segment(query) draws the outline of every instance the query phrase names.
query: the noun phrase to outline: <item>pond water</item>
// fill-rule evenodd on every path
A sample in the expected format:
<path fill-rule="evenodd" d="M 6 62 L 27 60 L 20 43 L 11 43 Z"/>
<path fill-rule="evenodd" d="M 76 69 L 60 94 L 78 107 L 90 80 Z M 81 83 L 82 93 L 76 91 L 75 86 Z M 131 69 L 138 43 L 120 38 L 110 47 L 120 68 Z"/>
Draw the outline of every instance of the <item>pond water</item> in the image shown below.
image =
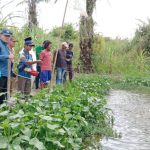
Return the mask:
<path fill-rule="evenodd" d="M 90 148 L 88 149 L 107 150 L 150 150 L 150 95 L 147 94 L 135 93 L 127 91 L 119 90 L 112 90 L 107 98 L 108 100 L 108 107 L 112 109 L 114 118 L 115 118 L 114 125 L 114 130 L 115 130 L 122 136 L 119 138 L 109 138 L 107 139 L 105 138 L 100 141 L 97 147 L 98 148 Z"/>

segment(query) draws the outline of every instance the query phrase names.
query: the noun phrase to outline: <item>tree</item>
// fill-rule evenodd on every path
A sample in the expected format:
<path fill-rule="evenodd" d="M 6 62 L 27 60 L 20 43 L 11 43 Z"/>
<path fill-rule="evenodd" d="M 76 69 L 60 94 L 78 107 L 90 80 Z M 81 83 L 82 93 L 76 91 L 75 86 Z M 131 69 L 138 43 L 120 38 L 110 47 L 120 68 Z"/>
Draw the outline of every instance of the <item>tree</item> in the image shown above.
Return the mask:
<path fill-rule="evenodd" d="M 93 72 L 92 59 L 92 52 L 93 38 L 93 34 L 94 34 L 93 30 L 94 24 L 92 15 L 94 10 L 94 8 L 96 4 L 96 0 L 86 0 L 86 7 L 87 17 L 86 15 L 82 15 L 80 21 L 80 50 L 81 48 L 80 55 L 80 59 L 82 63 L 83 67 L 83 71 L 87 73 Z"/>
<path fill-rule="evenodd" d="M 32 29 L 33 26 L 37 26 L 38 24 L 37 15 L 37 11 L 36 7 L 37 9 L 37 4 L 40 2 L 48 2 L 51 0 L 28 0 L 24 2 L 27 2 L 29 11 L 28 14 L 28 25 L 29 29 L 33 30 Z"/>
<path fill-rule="evenodd" d="M 38 25 L 37 16 L 37 12 L 36 8 L 37 0 L 28 0 L 28 10 L 29 8 L 28 18 L 29 24 L 28 25 L 29 29 L 33 30 L 32 29 L 33 24 L 34 25 L 37 26 Z"/>
<path fill-rule="evenodd" d="M 59 37 L 61 32 L 61 38 L 66 41 L 72 40 L 77 38 L 78 34 L 78 33 L 74 28 L 72 24 L 66 24 L 63 26 L 63 30 L 62 27 L 57 27 L 53 28 L 53 31 L 52 29 L 51 34 L 55 37 Z"/>
<path fill-rule="evenodd" d="M 138 26 L 140 27 L 136 30 L 135 35 L 132 41 L 132 45 L 137 49 L 139 53 L 142 53 L 147 56 L 150 56 L 150 19 L 148 19 L 148 23 L 146 23 L 142 21 L 141 22 L 142 24 Z"/>

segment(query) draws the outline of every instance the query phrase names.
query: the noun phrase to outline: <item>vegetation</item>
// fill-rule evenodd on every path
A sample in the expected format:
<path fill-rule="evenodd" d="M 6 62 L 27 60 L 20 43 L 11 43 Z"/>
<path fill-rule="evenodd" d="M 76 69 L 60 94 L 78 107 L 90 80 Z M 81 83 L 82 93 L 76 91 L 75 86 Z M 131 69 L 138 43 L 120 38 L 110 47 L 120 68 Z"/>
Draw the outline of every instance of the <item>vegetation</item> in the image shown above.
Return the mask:
<path fill-rule="evenodd" d="M 0 28 L 10 28 L 14 35 L 18 41 L 15 48 L 15 67 L 18 63 L 19 52 L 23 47 L 24 41 L 23 39 L 28 36 L 32 37 L 36 46 L 40 45 L 44 40 L 48 39 L 53 42 L 52 52 L 57 49 L 62 41 L 72 42 L 74 45 L 74 49 L 73 68 L 77 68 L 79 64 L 81 68 L 80 73 L 85 72 L 89 73 L 92 72 L 102 76 L 111 76 L 111 82 L 106 78 L 100 78 L 92 74 L 88 75 L 82 74 L 71 83 L 73 84 L 68 84 L 64 87 L 55 87 L 53 91 L 50 92 L 46 89 L 37 94 L 30 102 L 24 102 L 18 97 L 16 97 L 16 103 L 14 107 L 10 107 L 5 104 L 0 106 L 0 149 L 16 150 L 20 150 L 24 148 L 28 150 L 45 149 L 51 150 L 56 149 L 83 149 L 83 143 L 85 138 L 97 133 L 102 136 L 110 136 L 114 133 L 111 128 L 111 117 L 108 115 L 110 110 L 106 106 L 107 102 L 104 97 L 107 93 L 110 87 L 109 81 L 114 88 L 145 87 L 150 87 L 150 82 L 149 78 L 150 70 L 150 61 L 149 57 L 150 47 L 149 43 L 150 39 L 150 22 L 141 24 L 137 30 L 132 40 L 119 38 L 113 39 L 96 34 L 93 33 L 93 26 L 92 13 L 96 0 L 90 5 L 91 0 L 87 1 L 87 9 L 88 17 L 82 16 L 80 22 L 80 30 L 77 32 L 72 24 L 65 24 L 63 29 L 60 27 L 56 27 L 51 31 L 49 32 L 37 27 L 37 19 L 36 23 L 32 23 L 32 30 L 29 30 L 28 23 L 21 29 L 14 27 L 8 27 L 7 24 L 8 17 L 1 18 L 0 24 Z"/>
<path fill-rule="evenodd" d="M 25 148 L 29 150 L 50 150 L 63 149 L 67 150 L 72 149 L 83 149 L 83 143 L 85 138 L 94 134 L 100 134 L 101 136 L 108 135 L 112 135 L 111 122 L 111 118 L 108 114 L 109 110 L 106 106 L 106 101 L 103 96 L 108 92 L 109 87 L 109 83 L 107 78 L 100 78 L 97 76 L 87 76 L 76 79 L 72 84 L 67 84 L 65 88 L 57 86 L 50 94 L 46 89 L 42 91 L 33 98 L 33 100 L 26 102 L 16 99 L 16 103 L 14 107 L 10 107 L 5 104 L 0 106 L 0 149 L 15 150 L 20 150 Z"/>

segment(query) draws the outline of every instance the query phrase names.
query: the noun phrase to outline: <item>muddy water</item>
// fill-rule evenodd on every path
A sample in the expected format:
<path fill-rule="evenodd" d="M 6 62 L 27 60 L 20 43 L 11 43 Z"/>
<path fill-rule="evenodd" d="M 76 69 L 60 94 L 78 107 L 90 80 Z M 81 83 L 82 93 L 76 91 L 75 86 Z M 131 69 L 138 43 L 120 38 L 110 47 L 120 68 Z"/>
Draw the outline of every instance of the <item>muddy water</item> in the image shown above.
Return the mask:
<path fill-rule="evenodd" d="M 114 129 L 122 136 L 119 138 L 115 138 L 103 139 L 100 142 L 99 148 L 95 149 L 102 150 L 150 150 L 150 95 L 143 94 L 139 93 L 134 93 L 126 91 L 118 90 L 112 90 L 109 95 L 108 98 L 108 106 L 113 110 L 113 114 L 115 119 L 114 124 Z"/>

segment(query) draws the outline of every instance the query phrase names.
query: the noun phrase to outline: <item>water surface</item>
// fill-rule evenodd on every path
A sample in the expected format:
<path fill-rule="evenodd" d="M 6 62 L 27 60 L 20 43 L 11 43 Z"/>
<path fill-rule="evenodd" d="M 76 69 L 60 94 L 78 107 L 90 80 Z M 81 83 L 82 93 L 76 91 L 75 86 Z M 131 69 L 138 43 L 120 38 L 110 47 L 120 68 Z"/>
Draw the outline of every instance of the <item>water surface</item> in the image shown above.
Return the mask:
<path fill-rule="evenodd" d="M 114 129 L 122 136 L 119 138 L 109 138 L 107 139 L 105 138 L 100 141 L 101 144 L 98 145 L 97 148 L 91 148 L 89 149 L 106 150 L 150 150 L 150 95 L 147 94 L 135 93 L 127 91 L 119 90 L 112 90 L 107 98 L 108 100 L 108 107 L 110 107 L 113 111 L 113 115 L 115 119 L 114 124 Z"/>

